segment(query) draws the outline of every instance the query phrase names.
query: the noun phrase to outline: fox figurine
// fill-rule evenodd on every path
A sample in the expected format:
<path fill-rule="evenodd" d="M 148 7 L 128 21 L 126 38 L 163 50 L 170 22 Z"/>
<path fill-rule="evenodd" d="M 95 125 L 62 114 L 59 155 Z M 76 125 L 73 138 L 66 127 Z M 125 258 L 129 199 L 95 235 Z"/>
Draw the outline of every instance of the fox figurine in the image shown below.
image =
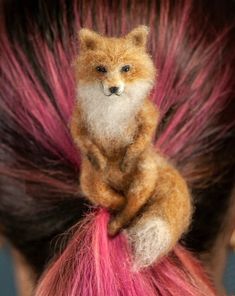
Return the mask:
<path fill-rule="evenodd" d="M 79 33 L 80 52 L 75 62 L 75 71 L 77 87 L 77 98 L 70 126 L 72 136 L 82 155 L 82 163 L 80 179 L 80 185 L 84 194 L 92 203 L 109 209 L 113 214 L 108 226 L 108 233 L 112 236 L 116 235 L 120 230 L 124 229 L 133 248 L 136 265 L 140 267 L 148 266 L 171 250 L 186 230 L 190 222 L 192 212 L 191 197 L 186 183 L 177 170 L 154 148 L 152 143 L 158 123 L 159 112 L 149 98 L 150 92 L 154 84 L 156 76 L 156 70 L 151 58 L 146 49 L 148 28 L 144 26 L 139 26 L 124 37 L 118 38 L 104 37 L 93 31 L 86 29 L 81 29 Z"/>

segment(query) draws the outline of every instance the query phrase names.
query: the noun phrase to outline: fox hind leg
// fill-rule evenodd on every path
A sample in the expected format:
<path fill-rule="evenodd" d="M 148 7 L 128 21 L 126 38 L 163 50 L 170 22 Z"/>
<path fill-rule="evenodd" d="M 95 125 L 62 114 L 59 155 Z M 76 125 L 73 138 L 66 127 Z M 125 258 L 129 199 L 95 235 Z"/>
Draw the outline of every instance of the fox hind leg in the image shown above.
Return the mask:
<path fill-rule="evenodd" d="M 129 240 L 133 248 L 134 254 L 134 264 L 137 269 L 148 266 L 152 264 L 170 251 L 178 241 L 189 225 L 191 218 L 192 211 L 191 200 L 186 184 L 177 171 L 172 166 L 167 166 L 160 171 L 158 181 L 153 198 L 148 206 L 144 210 L 140 217 L 138 217 L 126 231 Z"/>
<path fill-rule="evenodd" d="M 112 218 L 108 226 L 108 230 L 109 234 L 113 236 L 119 232 L 122 228 L 128 225 L 135 216 L 139 213 L 142 208 L 148 201 L 151 197 L 154 191 L 156 186 L 156 182 L 158 175 L 158 170 L 157 163 L 155 160 L 155 155 L 149 151 L 145 152 L 139 160 L 136 171 L 132 178 L 132 181 L 126 194 L 126 198 L 127 202 L 125 206 L 116 216 Z"/>

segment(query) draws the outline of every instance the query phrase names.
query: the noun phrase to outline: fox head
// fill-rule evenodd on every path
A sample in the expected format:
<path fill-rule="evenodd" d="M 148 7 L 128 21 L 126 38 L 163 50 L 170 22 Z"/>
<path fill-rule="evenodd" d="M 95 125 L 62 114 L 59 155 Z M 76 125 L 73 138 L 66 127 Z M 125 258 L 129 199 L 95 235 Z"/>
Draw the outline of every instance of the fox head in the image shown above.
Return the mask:
<path fill-rule="evenodd" d="M 139 26 L 124 37 L 118 38 L 111 38 L 102 36 L 95 32 L 88 29 L 81 29 L 79 33 L 80 49 L 79 55 L 76 61 L 75 66 L 76 79 L 82 94 L 86 89 L 90 94 L 95 92 L 97 97 L 101 97 L 114 100 L 121 99 L 125 97 L 132 97 L 133 99 L 141 97 L 146 97 L 153 85 L 155 77 L 155 68 L 151 59 L 146 50 L 147 37 L 148 33 L 148 28 L 144 26 Z"/>

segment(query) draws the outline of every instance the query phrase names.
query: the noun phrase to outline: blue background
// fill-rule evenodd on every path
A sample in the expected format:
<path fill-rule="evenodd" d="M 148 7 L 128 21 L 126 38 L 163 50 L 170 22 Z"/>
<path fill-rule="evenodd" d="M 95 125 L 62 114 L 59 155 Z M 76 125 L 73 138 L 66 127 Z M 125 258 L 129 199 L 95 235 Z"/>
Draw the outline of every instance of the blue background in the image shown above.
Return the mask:
<path fill-rule="evenodd" d="M 10 254 L 9 251 L 9 249 L 5 248 L 1 249 L 0 250 L 0 296 L 13 296 L 17 295 L 16 291 L 16 287 L 14 281 L 14 272 Z"/>

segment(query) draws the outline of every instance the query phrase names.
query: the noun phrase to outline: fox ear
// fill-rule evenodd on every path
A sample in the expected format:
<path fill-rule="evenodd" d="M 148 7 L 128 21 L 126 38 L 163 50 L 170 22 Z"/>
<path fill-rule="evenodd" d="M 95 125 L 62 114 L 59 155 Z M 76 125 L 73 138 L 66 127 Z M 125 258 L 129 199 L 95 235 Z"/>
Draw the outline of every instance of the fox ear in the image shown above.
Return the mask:
<path fill-rule="evenodd" d="M 146 26 L 143 25 L 139 26 L 133 30 L 128 34 L 127 34 L 125 38 L 131 41 L 133 45 L 144 48 L 146 47 L 148 32 L 149 34 L 149 28 Z"/>
<path fill-rule="evenodd" d="M 98 46 L 98 44 L 100 40 L 101 36 L 95 32 L 91 30 L 87 29 L 84 28 L 79 31 L 79 35 L 80 47 L 81 50 L 95 50 Z"/>

